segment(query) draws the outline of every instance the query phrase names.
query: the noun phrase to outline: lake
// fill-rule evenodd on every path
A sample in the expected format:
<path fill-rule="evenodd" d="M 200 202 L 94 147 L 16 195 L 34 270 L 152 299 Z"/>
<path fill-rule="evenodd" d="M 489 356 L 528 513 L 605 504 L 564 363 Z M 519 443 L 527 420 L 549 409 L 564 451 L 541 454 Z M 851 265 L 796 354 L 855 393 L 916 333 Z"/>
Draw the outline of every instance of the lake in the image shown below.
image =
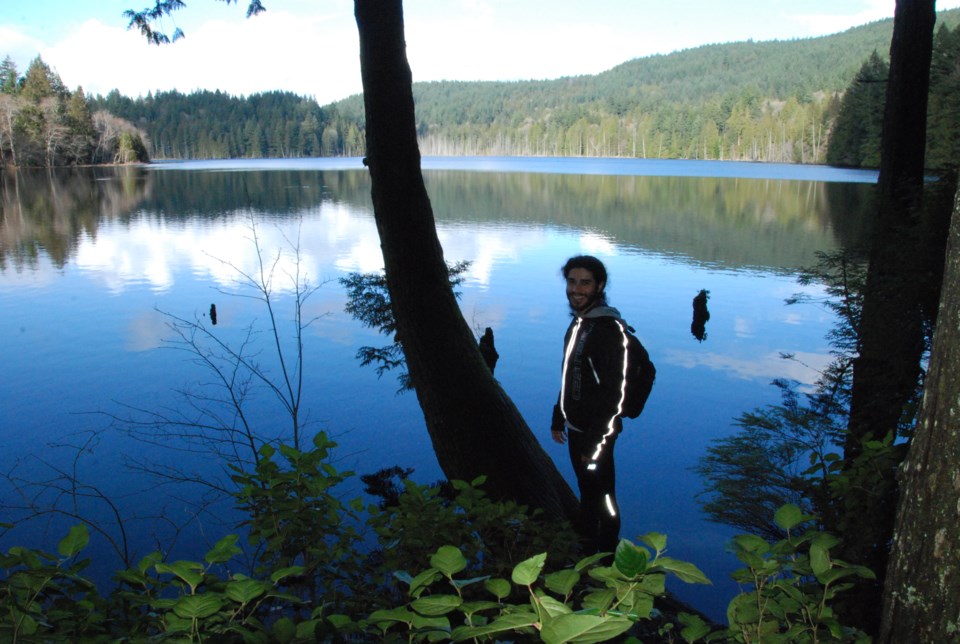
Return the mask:
<path fill-rule="evenodd" d="M 180 465 L 199 478 L 214 480 L 224 472 L 207 452 L 169 451 L 170 440 L 134 441 L 111 416 L 183 405 L 176 392 L 209 379 L 186 352 L 172 350 L 170 316 L 207 321 L 211 303 L 218 309 L 217 338 L 241 343 L 250 327 L 263 329 L 266 312 L 238 286 L 238 274 L 258 271 L 254 231 L 267 262 L 277 261 L 278 275 L 298 269 L 318 288 L 306 303 L 304 406 L 313 429 L 325 429 L 337 439 L 336 467 L 364 474 L 395 465 L 415 468 L 414 479 L 425 484 L 441 477 L 414 394 L 399 394 L 396 378 L 360 366 L 354 355 L 363 346 L 389 343 L 345 314 L 346 293 L 337 280 L 351 273 L 380 271 L 382 264 L 369 194 L 369 177 L 358 158 L 162 163 L 144 167 L 27 171 L 3 175 L 0 227 L 0 350 L 5 368 L 0 387 L 1 470 L 23 481 L 49 480 L 55 466 L 75 472 L 95 489 L 84 510 L 103 517 L 102 493 L 130 517 L 130 532 L 141 554 L 149 551 L 159 509 L 184 520 L 197 514 L 203 501 L 175 486 L 159 486 L 135 467 Z M 714 162 L 605 159 L 426 158 L 423 170 L 446 260 L 471 262 L 460 290 L 463 315 L 477 331 L 493 328 L 500 357 L 495 374 L 575 490 L 566 449 L 549 440 L 550 411 L 557 394 L 563 335 L 569 319 L 559 268 L 569 255 L 596 254 L 608 265 L 610 301 L 637 330 L 659 371 L 645 414 L 627 423 L 617 448 L 618 490 L 625 538 L 652 531 L 667 533 L 670 556 L 694 562 L 713 580 L 713 587 L 671 586 L 678 596 L 720 620 L 737 586 L 728 578 L 737 563 L 724 547 L 734 530 L 706 521 L 697 501 L 702 485 L 692 470 L 712 440 L 735 432 L 734 419 L 745 411 L 780 400 L 771 380 L 784 377 L 809 386 L 830 357 L 826 335 L 835 319 L 825 306 L 784 304 L 796 292 L 823 297 L 822 287 L 798 285 L 797 271 L 816 262 L 816 253 L 855 244 L 865 235 L 863 210 L 874 188 L 876 173 L 807 166 Z M 3 536 L 0 545 L 35 543 L 53 551 L 67 521 L 51 517 Z M 263 434 L 282 436 L 287 429 L 274 399 L 262 391 L 251 396 L 250 416 Z M 222 534 L 199 515 L 178 540 L 177 556 L 191 556 Z M 691 334 L 692 297 L 707 288 L 711 316 L 702 342 Z M 277 308 L 284 321 L 292 314 L 292 288 L 280 276 L 274 284 Z M 104 543 L 94 543 L 92 553 L 110 552 Z M 11 506 L 16 498 L 6 485 L 3 494 Z"/>

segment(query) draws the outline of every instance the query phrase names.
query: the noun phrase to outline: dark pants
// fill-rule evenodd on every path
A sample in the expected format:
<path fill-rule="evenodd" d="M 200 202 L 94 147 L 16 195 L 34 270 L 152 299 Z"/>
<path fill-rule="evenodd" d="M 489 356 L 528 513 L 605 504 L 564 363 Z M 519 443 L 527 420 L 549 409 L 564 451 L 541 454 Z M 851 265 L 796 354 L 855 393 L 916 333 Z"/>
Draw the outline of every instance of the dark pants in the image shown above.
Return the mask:
<path fill-rule="evenodd" d="M 616 500 L 615 485 L 614 448 L 616 436 L 608 438 L 594 469 L 587 469 L 589 459 L 594 454 L 599 438 L 585 433 L 571 430 L 567 432 L 570 457 L 577 480 L 580 494 L 580 513 L 578 530 L 584 542 L 585 554 L 596 552 L 614 552 L 619 541 L 620 521 L 619 508 Z"/>

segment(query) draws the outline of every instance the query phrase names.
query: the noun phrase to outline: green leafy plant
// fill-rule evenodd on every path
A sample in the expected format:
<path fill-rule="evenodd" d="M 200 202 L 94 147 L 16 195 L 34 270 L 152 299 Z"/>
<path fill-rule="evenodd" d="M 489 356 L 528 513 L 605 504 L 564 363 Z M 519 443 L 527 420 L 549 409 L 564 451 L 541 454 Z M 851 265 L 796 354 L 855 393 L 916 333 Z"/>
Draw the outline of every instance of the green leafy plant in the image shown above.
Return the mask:
<path fill-rule="evenodd" d="M 657 632 L 662 641 L 709 642 L 867 642 L 863 633 L 842 625 L 832 607 L 857 579 L 873 579 L 870 570 L 840 561 L 831 554 L 839 540 L 813 526 L 814 517 L 789 504 L 776 511 L 773 521 L 787 536 L 774 542 L 752 535 L 739 535 L 731 546 L 745 567 L 733 574 L 745 590 L 729 603 L 727 628 L 721 630 L 698 615 L 679 614 L 665 624 L 655 607 L 670 576 L 687 583 L 711 583 L 695 565 L 666 556 L 667 537 L 654 533 L 640 537 L 639 544 L 623 539 L 614 553 L 601 553 L 550 569 L 547 551 L 537 552 L 507 568 L 495 557 L 484 525 L 510 517 L 523 525 L 518 535 L 544 527 L 518 507 L 493 503 L 478 488 L 482 481 L 456 483 L 454 499 L 440 504 L 430 487 L 407 484 L 404 494 L 420 500 L 371 518 L 381 539 L 392 527 L 408 531 L 394 539 L 403 568 L 384 578 L 385 558 L 365 557 L 354 529 L 344 525 L 359 504 L 341 505 L 331 491 L 351 473 L 338 473 L 327 461 L 332 443 L 320 433 L 309 453 L 288 449 L 263 453 L 263 466 L 244 485 L 247 510 L 253 512 L 249 539 L 262 551 L 252 575 L 241 571 L 240 535 L 223 536 L 199 561 L 167 560 L 157 551 L 116 574 L 117 588 L 105 599 L 82 573 L 89 562 L 78 557 L 90 540 L 86 526 L 76 526 L 59 542 L 58 556 L 17 546 L 0 556 L 0 637 L 5 641 L 43 641 L 52 642 L 137 640 L 291 642 L 326 640 L 427 642 L 538 639 L 545 642 L 637 641 L 632 634 Z M 459 545 L 441 545 L 423 558 L 430 566 L 414 574 L 405 571 L 414 560 L 404 558 L 424 548 L 426 526 L 403 514 L 432 506 L 436 512 L 420 518 L 467 516 L 444 530 L 444 536 L 455 535 Z M 409 535 L 419 535 L 412 545 L 400 546 Z M 274 464 L 278 452 L 287 460 Z M 506 539 L 511 532 L 493 533 Z"/>
<path fill-rule="evenodd" d="M 101 632 L 107 615 L 106 604 L 99 594 L 94 584 L 80 575 L 90 561 L 77 559 L 79 554 L 89 543 L 89 533 L 85 525 L 77 525 L 59 542 L 57 555 L 22 547 L 15 547 L 0 555 L 0 570 L 4 572 L 0 590 L 0 640 L 12 642 L 80 639 L 89 633 Z"/>
<path fill-rule="evenodd" d="M 329 462 L 330 452 L 336 445 L 323 431 L 313 436 L 313 450 L 300 450 L 283 444 L 277 449 L 266 443 L 259 448 L 260 456 L 254 472 L 248 473 L 237 466 L 233 478 L 238 487 L 235 497 L 241 510 L 247 515 L 248 540 L 258 551 L 258 574 L 267 575 L 294 567 L 300 571 L 289 585 L 303 600 L 315 604 L 321 600 L 336 603 L 346 601 L 352 594 L 348 587 L 352 576 L 358 573 L 359 541 L 357 512 L 363 510 L 360 498 L 346 504 L 333 491 L 353 472 L 340 472 Z M 285 462 L 278 463 L 278 454 Z"/>
<path fill-rule="evenodd" d="M 651 534 L 640 538 L 647 548 L 622 539 L 610 565 L 603 565 L 610 553 L 600 553 L 581 560 L 571 567 L 545 574 L 546 553 L 540 553 L 519 563 L 513 568 L 509 580 L 488 575 L 469 577 L 461 575 L 469 569 L 468 561 L 459 548 L 447 545 L 438 549 L 429 559 L 430 567 L 413 576 L 404 572 L 395 573 L 406 586 L 409 600 L 404 606 L 373 612 L 365 622 L 379 629 L 381 635 L 402 634 L 410 641 L 453 641 L 498 639 L 511 634 L 530 636 L 538 634 L 543 642 L 600 642 L 623 635 L 639 621 L 651 617 L 655 598 L 665 594 L 665 580 L 669 573 L 688 583 L 710 583 L 694 565 L 664 556 L 666 536 Z M 518 588 L 527 599 L 521 603 L 506 603 Z"/>
<path fill-rule="evenodd" d="M 444 544 L 459 544 L 471 564 L 469 569 L 503 577 L 519 562 L 549 548 L 552 558 L 561 565 L 574 561 L 578 538 L 570 524 L 547 520 L 541 512 L 508 500 L 500 501 L 490 499 L 482 489 L 485 477 L 479 477 L 471 482 L 455 480 L 448 485 L 422 485 L 408 479 L 402 481 L 403 493 L 398 496 L 395 504 L 368 508 L 368 524 L 378 536 L 380 548 L 377 554 L 385 571 L 389 572 L 409 566 L 411 562 L 423 561 Z"/>
<path fill-rule="evenodd" d="M 788 536 L 773 543 L 754 535 L 739 535 L 733 539 L 732 548 L 736 556 L 746 567 L 734 572 L 734 578 L 749 589 L 737 596 L 730 602 L 727 613 L 729 628 L 727 632 L 707 639 L 750 643 L 763 642 L 861 642 L 869 640 L 862 632 L 842 626 L 831 607 L 838 594 L 853 587 L 852 580 L 858 578 L 873 579 L 874 575 L 869 569 L 834 559 L 830 551 L 840 542 L 834 535 L 809 527 L 814 517 L 805 513 L 796 505 L 788 504 L 778 509 L 773 520 Z"/>

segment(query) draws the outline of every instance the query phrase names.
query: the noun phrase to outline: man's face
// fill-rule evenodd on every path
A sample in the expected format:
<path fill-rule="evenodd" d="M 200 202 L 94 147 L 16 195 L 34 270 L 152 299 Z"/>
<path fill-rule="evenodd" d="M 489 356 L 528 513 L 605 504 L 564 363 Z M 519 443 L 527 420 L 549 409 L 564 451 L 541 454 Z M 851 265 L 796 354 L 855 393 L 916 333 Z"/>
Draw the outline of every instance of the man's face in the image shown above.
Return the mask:
<path fill-rule="evenodd" d="M 584 268 L 573 268 L 568 273 L 566 280 L 566 294 L 571 309 L 576 313 L 584 313 L 594 305 L 603 288 L 604 284 L 597 282 L 591 272 Z"/>

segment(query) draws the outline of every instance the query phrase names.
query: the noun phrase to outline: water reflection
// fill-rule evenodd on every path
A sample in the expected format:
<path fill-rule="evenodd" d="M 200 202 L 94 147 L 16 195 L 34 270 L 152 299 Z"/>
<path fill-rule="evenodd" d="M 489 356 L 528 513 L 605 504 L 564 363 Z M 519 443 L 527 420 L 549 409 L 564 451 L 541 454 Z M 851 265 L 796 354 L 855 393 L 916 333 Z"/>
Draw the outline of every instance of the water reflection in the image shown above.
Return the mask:
<path fill-rule="evenodd" d="M 609 250 L 610 241 L 698 263 L 736 269 L 750 267 L 790 271 L 806 264 L 816 251 L 864 239 L 862 211 L 870 187 L 860 184 L 758 179 L 472 172 L 428 169 L 424 174 L 438 223 L 456 226 L 481 223 L 483 232 L 472 249 L 462 250 L 475 261 L 478 281 L 484 281 L 483 253 L 508 258 L 517 254 L 513 232 L 518 227 L 555 226 L 583 231 L 596 251 Z M 121 225 L 139 247 L 119 257 L 105 240 L 99 252 L 77 258 L 91 267 L 135 281 L 145 280 L 161 288 L 169 287 L 169 262 L 157 253 L 188 253 L 185 244 L 203 248 L 208 254 L 225 259 L 244 238 L 233 224 L 254 212 L 274 220 L 317 213 L 321 204 L 343 206 L 324 213 L 334 218 L 325 235 L 350 237 L 351 215 L 370 213 L 369 178 L 364 170 L 290 171 L 157 171 L 138 167 L 6 172 L 2 185 L 2 225 L 0 229 L 0 268 L 36 268 L 41 249 L 59 267 L 80 254 L 83 240 L 94 244 L 111 225 Z M 355 264 L 374 271 L 379 265 L 379 248 L 375 242 L 356 249 Z M 185 223 L 197 220 L 218 233 L 193 239 L 174 239 Z"/>
<path fill-rule="evenodd" d="M 95 237 L 100 223 L 106 219 L 129 216 L 150 192 L 151 173 L 140 167 L 117 168 L 72 168 L 53 171 L 36 169 L 12 171 L 0 169 L 0 269 L 22 270 L 37 267 L 40 256 L 44 255 L 60 268 L 71 259 L 84 236 Z"/>
<path fill-rule="evenodd" d="M 706 323 L 710 320 L 710 315 L 707 304 L 709 297 L 709 291 L 702 289 L 693 299 L 693 318 L 691 324 L 691 333 L 699 342 L 703 342 L 707 338 L 706 327 Z"/>
<path fill-rule="evenodd" d="M 462 287 L 461 307 L 471 327 L 496 337 L 496 375 L 535 432 L 545 432 L 555 396 L 563 332 L 569 319 L 558 268 L 566 257 L 585 252 L 602 256 L 610 271 L 610 301 L 632 322 L 658 367 L 658 385 L 642 418 L 627 429 L 618 447 L 632 474 L 620 481 L 625 537 L 653 530 L 668 533 L 674 556 L 696 562 L 713 578 L 719 601 L 698 595 L 697 603 L 723 608 L 724 578 L 731 565 L 717 548 L 730 531 L 706 523 L 694 498 L 700 483 L 690 471 L 710 439 L 729 432 L 731 419 L 778 396 L 767 382 L 779 376 L 810 384 L 830 357 L 824 336 L 833 319 L 819 307 L 784 307 L 783 300 L 799 291 L 823 296 L 819 285 L 800 287 L 792 276 L 797 266 L 813 264 L 815 251 L 832 250 L 863 234 L 857 209 L 869 200 L 870 185 L 788 180 L 506 172 L 427 169 L 425 175 L 447 261 L 472 261 Z M 16 376 L 0 382 L 0 434 L 10 459 L 69 433 L 97 427 L 87 412 L 123 402 L 152 407 L 172 404 L 170 391 L 199 376 L 176 352 L 158 351 L 170 334 L 157 308 L 187 319 L 208 317 L 220 338 L 237 337 L 263 313 L 235 294 L 239 275 L 257 270 L 257 243 L 280 276 L 300 271 L 321 287 L 308 302 L 306 389 L 313 420 L 338 435 L 345 469 L 366 473 L 398 465 L 416 468 L 418 480 L 431 481 L 439 475 L 414 396 L 395 396 L 396 383 L 355 365 L 357 347 L 384 343 L 342 311 L 346 296 L 335 280 L 349 272 L 379 272 L 382 261 L 370 204 L 368 174 L 363 170 L 300 165 L 228 172 L 204 163 L 192 169 L 121 168 L 4 174 L 0 228 L 0 350 Z M 97 457 L 111 463 L 144 447 L 105 438 Z M 691 341 L 690 333 L 707 340 L 705 314 L 691 326 L 691 295 L 709 291 L 709 341 Z M 290 301 L 292 284 L 279 278 L 273 286 L 281 307 Z M 111 484 L 120 490 L 145 488 L 117 474 Z M 273 431 L 276 420 L 261 409 L 264 431 Z M 555 463 L 568 463 L 565 453 L 550 453 Z M 555 448 L 544 434 L 546 451 Z"/>

